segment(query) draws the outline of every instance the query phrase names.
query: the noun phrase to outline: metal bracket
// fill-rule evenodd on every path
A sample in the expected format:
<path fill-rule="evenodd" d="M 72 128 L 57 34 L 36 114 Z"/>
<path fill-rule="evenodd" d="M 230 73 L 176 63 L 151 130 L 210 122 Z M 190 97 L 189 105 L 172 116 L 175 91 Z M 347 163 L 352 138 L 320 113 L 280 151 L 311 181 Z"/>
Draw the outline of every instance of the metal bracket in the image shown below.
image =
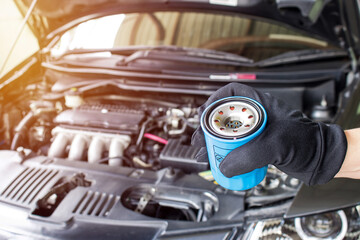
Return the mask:
<path fill-rule="evenodd" d="M 142 213 L 144 209 L 145 209 L 150 200 L 151 200 L 152 196 L 150 193 L 147 193 L 145 194 L 141 197 L 135 210 L 135 212 L 140 213 Z"/>

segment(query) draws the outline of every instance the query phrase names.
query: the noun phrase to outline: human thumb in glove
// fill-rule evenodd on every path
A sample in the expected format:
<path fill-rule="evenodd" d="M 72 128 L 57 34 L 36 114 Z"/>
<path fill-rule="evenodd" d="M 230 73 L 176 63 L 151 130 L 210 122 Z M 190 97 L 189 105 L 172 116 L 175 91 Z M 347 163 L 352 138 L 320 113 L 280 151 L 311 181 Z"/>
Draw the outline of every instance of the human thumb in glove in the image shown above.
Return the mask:
<path fill-rule="evenodd" d="M 308 185 L 321 184 L 325 183 L 332 179 L 339 170 L 344 160 L 347 148 L 347 143 L 345 135 L 342 129 L 338 126 L 332 124 L 328 125 L 321 123 L 314 122 L 304 117 L 301 112 L 292 110 L 289 106 L 277 99 L 245 85 L 232 83 L 220 89 L 212 95 L 206 103 L 198 110 L 201 115 L 203 110 L 214 101 L 229 96 L 242 96 L 251 98 L 263 105 L 268 115 L 268 121 L 264 132 L 254 139 L 229 153 L 222 161 L 219 166 L 221 172 L 227 177 L 231 177 L 252 171 L 252 170 L 272 164 L 284 172 L 303 181 Z M 193 144 L 200 145 L 205 147 L 205 143 L 202 131 L 199 127 L 193 136 Z M 203 148 L 197 156 L 200 161 L 207 159 L 207 155 Z"/>

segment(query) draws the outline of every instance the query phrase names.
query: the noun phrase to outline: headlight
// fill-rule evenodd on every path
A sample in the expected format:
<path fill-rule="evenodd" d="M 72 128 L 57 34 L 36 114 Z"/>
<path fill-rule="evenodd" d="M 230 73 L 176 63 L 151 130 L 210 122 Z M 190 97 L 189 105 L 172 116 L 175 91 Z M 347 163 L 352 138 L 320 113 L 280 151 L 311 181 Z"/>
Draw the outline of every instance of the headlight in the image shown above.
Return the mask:
<path fill-rule="evenodd" d="M 326 239 L 327 240 L 343 240 L 348 230 L 348 221 L 346 216 L 343 210 L 339 210 L 339 211 L 315 215 L 311 216 L 301 217 L 295 219 L 295 228 L 297 233 L 301 239 L 306 240 Z"/>
<path fill-rule="evenodd" d="M 360 237 L 360 217 L 358 210 L 359 206 L 357 207 L 351 208 L 325 213 L 291 219 L 271 219 L 252 223 L 248 226 L 245 234 L 244 234 L 243 239 L 250 240 L 259 240 L 274 239 L 289 240 L 293 239 L 312 240 L 331 240 L 354 239 Z"/>

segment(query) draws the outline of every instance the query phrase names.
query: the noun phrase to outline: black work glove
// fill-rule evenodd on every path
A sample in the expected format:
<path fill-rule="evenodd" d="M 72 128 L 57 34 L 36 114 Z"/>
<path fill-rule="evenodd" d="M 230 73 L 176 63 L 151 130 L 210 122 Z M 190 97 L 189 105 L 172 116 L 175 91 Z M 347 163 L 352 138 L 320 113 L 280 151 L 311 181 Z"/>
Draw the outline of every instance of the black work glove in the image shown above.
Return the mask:
<path fill-rule="evenodd" d="M 282 171 L 301 180 L 309 185 L 320 184 L 324 184 L 333 178 L 339 170 L 344 160 L 347 148 L 347 141 L 343 130 L 337 125 L 314 122 L 307 118 L 299 111 L 293 110 L 283 102 L 275 98 L 268 94 L 263 93 L 243 84 L 235 83 L 231 83 L 217 90 L 199 109 L 199 114 L 202 114 L 205 108 L 213 102 L 219 99 L 230 96 L 242 96 L 251 98 L 259 102 L 266 110 L 268 117 L 266 128 L 259 136 L 242 146 L 233 150 L 222 161 L 219 166 L 221 172 L 227 177 L 231 177 L 249 172 L 257 168 L 272 164 Z M 197 155 L 198 161 L 208 161 L 204 136 L 200 126 L 193 135 L 192 140 L 192 144 L 203 147 Z"/>

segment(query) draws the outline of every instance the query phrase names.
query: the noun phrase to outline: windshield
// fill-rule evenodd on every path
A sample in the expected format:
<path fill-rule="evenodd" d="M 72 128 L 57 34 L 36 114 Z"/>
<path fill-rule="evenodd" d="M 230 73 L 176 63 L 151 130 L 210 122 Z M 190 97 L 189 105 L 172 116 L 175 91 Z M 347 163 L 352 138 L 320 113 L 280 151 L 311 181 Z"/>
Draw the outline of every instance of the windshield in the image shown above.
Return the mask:
<path fill-rule="evenodd" d="M 52 51 L 53 56 L 60 55 L 69 50 L 80 49 L 116 48 L 142 45 L 143 46 L 166 46 L 170 45 L 182 47 L 201 48 L 223 51 L 240 55 L 257 61 L 265 59 L 287 52 L 308 49 L 333 49 L 335 48 L 323 40 L 317 39 L 283 25 L 247 18 L 242 16 L 219 13 L 187 12 L 163 12 L 121 14 L 104 17 L 88 21 L 81 24 L 66 32 L 56 46 Z"/>

